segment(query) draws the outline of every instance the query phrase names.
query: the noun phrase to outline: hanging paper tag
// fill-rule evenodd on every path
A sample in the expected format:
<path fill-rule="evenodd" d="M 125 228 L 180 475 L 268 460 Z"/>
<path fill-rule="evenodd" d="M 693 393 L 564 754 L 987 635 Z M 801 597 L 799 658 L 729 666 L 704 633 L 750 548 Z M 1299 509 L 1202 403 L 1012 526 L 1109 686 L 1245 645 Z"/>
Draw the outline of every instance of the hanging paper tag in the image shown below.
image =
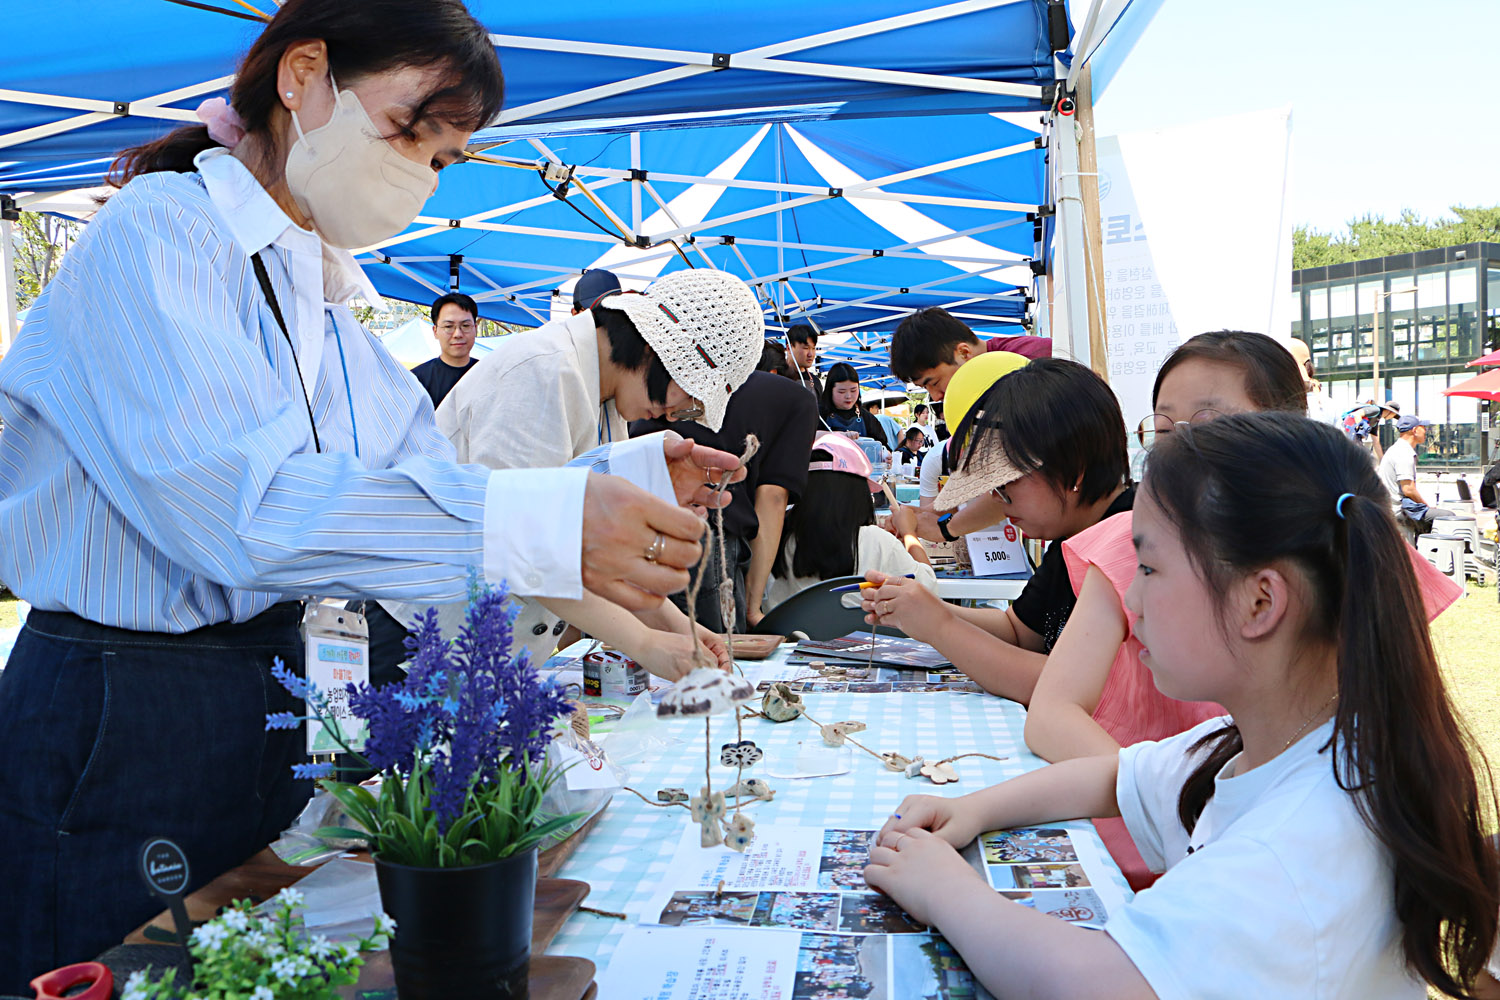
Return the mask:
<path fill-rule="evenodd" d="M 598 789 L 612 789 L 620 787 L 612 770 L 608 765 L 602 749 L 591 741 L 581 741 L 580 746 L 576 747 L 559 742 L 560 766 L 566 769 L 564 773 L 566 787 L 572 791 Z"/>
<path fill-rule="evenodd" d="M 974 574 L 979 577 L 1023 573 L 1029 568 L 1020 532 L 1007 521 L 992 527 L 965 535 L 968 546 Z"/>
<path fill-rule="evenodd" d="M 366 723 L 352 714 L 348 705 L 347 684 L 365 684 L 369 681 L 368 628 L 364 616 L 335 604 L 325 604 L 310 600 L 305 610 L 302 628 L 305 646 L 305 667 L 307 679 L 324 695 L 331 715 L 337 720 L 344 739 L 350 749 L 359 750 L 363 748 L 367 733 Z M 307 726 L 307 753 L 312 754 L 340 753 L 344 750 L 320 722 L 308 721 Z"/>

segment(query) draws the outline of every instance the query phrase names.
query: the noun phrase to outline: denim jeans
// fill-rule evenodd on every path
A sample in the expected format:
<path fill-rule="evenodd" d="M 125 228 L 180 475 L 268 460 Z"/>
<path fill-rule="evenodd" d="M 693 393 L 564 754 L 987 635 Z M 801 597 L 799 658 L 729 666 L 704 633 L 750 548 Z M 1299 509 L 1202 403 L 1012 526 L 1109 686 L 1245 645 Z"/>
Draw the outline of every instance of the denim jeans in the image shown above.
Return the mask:
<path fill-rule="evenodd" d="M 246 860 L 289 825 L 311 794 L 311 782 L 293 780 L 289 766 L 304 759 L 302 730 L 265 732 L 267 712 L 301 709 L 269 673 L 274 656 L 301 672 L 300 605 L 283 603 L 245 623 L 210 626 L 178 636 L 98 626 L 70 614 L 32 611 L 0 679 L 0 774 L 4 775 L 0 814 L 0 993 L 22 994 L 30 977 L 65 964 L 92 959 L 165 907 L 149 893 L 136 868 L 144 842 L 159 835 L 176 841 L 188 856 L 192 890 Z"/>
<path fill-rule="evenodd" d="M 718 582 L 721 578 L 720 563 L 717 547 L 711 533 L 704 538 L 704 553 L 698 565 L 690 569 L 690 579 L 696 580 L 698 574 L 706 565 L 709 574 L 702 584 L 695 607 L 697 621 L 712 632 L 721 634 L 725 631 L 722 611 L 720 607 Z M 746 575 L 751 556 L 749 542 L 736 536 L 725 534 L 725 560 L 728 564 L 728 575 L 734 589 L 735 624 L 734 631 L 741 633 L 747 632 L 746 611 Z M 672 594 L 669 600 L 686 613 L 687 591 Z"/>

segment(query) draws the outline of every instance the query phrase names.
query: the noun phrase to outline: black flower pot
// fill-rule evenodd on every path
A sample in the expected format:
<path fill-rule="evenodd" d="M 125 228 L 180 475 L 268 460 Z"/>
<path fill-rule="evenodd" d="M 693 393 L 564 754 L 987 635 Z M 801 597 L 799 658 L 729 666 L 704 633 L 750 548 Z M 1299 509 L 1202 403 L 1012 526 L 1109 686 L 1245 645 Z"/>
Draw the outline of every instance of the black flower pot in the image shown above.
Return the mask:
<path fill-rule="evenodd" d="M 461 997 L 477 1000 L 526 1000 L 538 853 L 534 849 L 485 865 L 454 868 L 421 868 L 375 860 L 382 905 L 397 927 L 389 950 L 399 1000 L 450 1000 Z"/>

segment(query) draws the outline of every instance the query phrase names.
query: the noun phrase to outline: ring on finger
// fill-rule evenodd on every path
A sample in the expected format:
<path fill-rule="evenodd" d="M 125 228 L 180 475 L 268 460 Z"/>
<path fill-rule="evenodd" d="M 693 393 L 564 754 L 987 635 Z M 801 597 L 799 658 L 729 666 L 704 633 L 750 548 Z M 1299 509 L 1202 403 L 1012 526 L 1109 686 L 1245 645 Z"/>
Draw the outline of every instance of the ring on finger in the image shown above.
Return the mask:
<path fill-rule="evenodd" d="M 665 539 L 663 533 L 657 532 L 651 544 L 645 551 L 645 559 L 649 562 L 656 563 L 664 552 Z"/>

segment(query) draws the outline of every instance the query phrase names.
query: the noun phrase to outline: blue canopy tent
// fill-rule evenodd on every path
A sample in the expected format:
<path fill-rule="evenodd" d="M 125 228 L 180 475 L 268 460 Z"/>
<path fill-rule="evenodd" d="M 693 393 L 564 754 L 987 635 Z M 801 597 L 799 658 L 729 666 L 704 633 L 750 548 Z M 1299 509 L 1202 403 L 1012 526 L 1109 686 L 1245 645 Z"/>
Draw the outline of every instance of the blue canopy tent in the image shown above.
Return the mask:
<path fill-rule="evenodd" d="M 507 110 L 473 144 L 495 163 L 453 171 L 412 230 L 364 257 L 382 293 L 420 301 L 458 281 L 483 297 L 485 315 L 524 323 L 547 317 L 552 290 L 587 266 L 612 266 L 646 279 L 687 264 L 729 267 L 758 283 L 772 328 L 803 318 L 828 330 L 888 330 L 913 307 L 947 305 L 980 327 L 1021 322 L 1035 290 L 1029 259 L 1047 260 L 1053 185 L 1036 145 L 1052 141 L 1040 119 L 1054 116 L 1058 84 L 1073 67 L 1073 26 L 1064 0 L 967 0 L 931 7 L 918 0 L 807 3 L 796 0 L 727 0 L 710 6 L 657 1 L 628 7 L 582 0 L 563 9 L 471 0 L 470 7 L 491 28 L 507 77 Z M 225 91 L 236 61 L 260 30 L 249 0 L 142 0 L 108 5 L 60 0 L 8 14 L 10 37 L 45 39 L 67 24 L 68 46 L 14 46 L 0 68 L 0 194 L 2 215 L 45 193 L 97 184 L 115 152 L 190 120 L 199 100 Z M 1097 60 L 1111 46 L 1120 53 L 1161 0 L 1094 0 L 1080 38 Z M 604 233 L 543 187 L 539 164 L 554 187 L 566 179 L 568 199 L 608 231 Z"/>
<path fill-rule="evenodd" d="M 636 288 L 671 270 L 689 266 L 724 268 L 752 282 L 762 296 L 771 330 L 806 321 L 823 331 L 890 330 L 912 309 L 942 304 L 976 327 L 1020 324 L 1028 314 L 1034 217 L 1045 198 L 1039 115 L 1030 129 L 987 115 L 943 120 L 960 126 L 932 133 L 925 118 L 731 126 L 513 141 L 488 150 L 495 163 L 469 163 L 445 180 L 414 228 L 368 253 L 367 269 L 384 294 L 421 301 L 456 287 L 473 294 L 487 316 L 531 325 L 570 305 L 572 280 L 585 268 L 608 267 Z M 559 186 L 541 175 L 571 175 L 566 201 L 550 193 Z"/>

